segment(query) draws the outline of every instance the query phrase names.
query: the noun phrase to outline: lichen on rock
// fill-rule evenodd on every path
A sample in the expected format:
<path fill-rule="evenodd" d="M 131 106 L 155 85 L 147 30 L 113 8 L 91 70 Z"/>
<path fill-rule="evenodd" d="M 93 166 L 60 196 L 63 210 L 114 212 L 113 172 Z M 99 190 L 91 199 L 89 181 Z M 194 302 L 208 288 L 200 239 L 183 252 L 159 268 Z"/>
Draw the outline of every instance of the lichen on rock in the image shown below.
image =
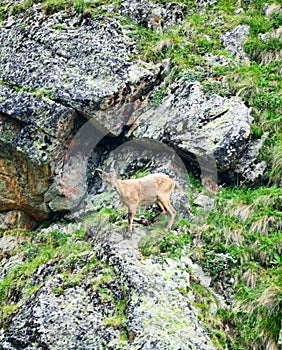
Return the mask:
<path fill-rule="evenodd" d="M 78 15 L 61 12 L 45 17 L 39 6 L 35 5 L 25 13 L 10 17 L 0 23 L 0 78 L 2 83 L 0 87 L 0 138 L 1 170 L 1 210 L 21 209 L 38 220 L 45 218 L 52 212 L 68 210 L 79 204 L 87 189 L 87 161 L 90 153 L 83 148 L 77 158 L 72 158 L 69 166 L 64 164 L 73 135 L 74 127 L 79 128 L 75 119 L 78 114 L 90 119 L 105 130 L 104 135 L 108 133 L 119 134 L 129 118 L 131 114 L 119 115 L 122 121 L 113 120 L 113 113 L 108 116 L 102 112 L 112 106 L 135 100 L 148 92 L 159 78 L 161 66 L 135 60 L 131 58 L 135 48 L 134 43 L 125 35 L 119 22 L 115 18 L 98 17 L 80 25 Z M 71 167 L 76 163 L 77 167 Z"/>
<path fill-rule="evenodd" d="M 184 80 L 180 80 L 173 83 L 170 88 L 171 93 L 168 93 L 162 103 L 156 108 L 152 108 L 139 115 L 131 132 L 136 138 L 141 137 L 146 137 L 166 143 L 186 155 L 193 155 L 199 158 L 206 157 L 207 161 L 210 156 L 214 158 L 217 164 L 218 170 L 226 170 L 234 166 L 244 151 L 250 134 L 250 126 L 252 119 L 249 108 L 243 102 L 240 98 L 234 97 L 228 98 L 213 94 L 210 96 L 204 93 L 199 82 L 195 82 L 191 83 Z"/>

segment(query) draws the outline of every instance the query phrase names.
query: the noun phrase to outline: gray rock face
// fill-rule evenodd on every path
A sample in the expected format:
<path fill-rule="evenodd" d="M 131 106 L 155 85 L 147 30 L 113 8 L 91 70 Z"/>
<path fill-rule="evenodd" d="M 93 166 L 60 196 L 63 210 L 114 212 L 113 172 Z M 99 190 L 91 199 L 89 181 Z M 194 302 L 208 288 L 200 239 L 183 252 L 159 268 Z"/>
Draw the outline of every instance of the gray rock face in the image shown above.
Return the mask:
<path fill-rule="evenodd" d="M 229 98 L 225 98 L 218 95 L 206 95 L 202 90 L 199 82 L 191 83 L 181 80 L 171 85 L 171 93 L 166 97 L 161 105 L 155 109 L 150 109 L 138 117 L 134 125 L 132 133 L 135 137 L 146 137 L 166 143 L 184 154 L 196 156 L 202 164 L 206 163 L 207 170 L 213 167 L 213 159 L 216 163 L 216 167 L 220 170 L 224 170 L 232 168 L 240 158 L 245 149 L 250 133 L 250 126 L 252 119 L 250 112 L 241 99 L 233 97 Z M 210 169 L 211 172 L 217 169 Z"/>
<path fill-rule="evenodd" d="M 243 47 L 243 40 L 248 36 L 249 32 L 249 26 L 247 25 L 239 25 L 232 30 L 228 31 L 220 36 L 220 38 L 223 44 L 229 53 L 230 54 L 234 56 L 241 62 L 245 61 L 243 60 L 248 60 L 248 55 L 244 52 Z"/>
<path fill-rule="evenodd" d="M 120 105 L 128 100 L 134 101 L 151 89 L 158 77 L 161 69 L 159 65 L 148 64 L 140 61 L 133 62 L 130 57 L 134 50 L 134 45 L 124 33 L 121 26 L 115 19 L 105 18 L 90 19 L 86 22 L 80 21 L 80 17 L 60 12 L 48 17 L 44 16 L 39 7 L 34 5 L 28 12 L 17 17 L 11 17 L 0 23 L 0 78 L 2 83 L 0 89 L 0 210 L 22 210 L 37 220 L 46 219 L 51 212 L 71 209 L 78 205 L 87 191 L 87 162 L 90 152 L 100 139 L 109 132 L 116 136 L 131 116 L 128 112 L 124 114 L 119 123 L 111 115 L 107 116 L 100 112 L 114 105 Z M 87 137 L 95 139 L 88 148 L 84 143 L 88 141 L 80 137 L 77 147 L 80 151 L 67 160 L 68 148 L 72 141 L 74 125 L 78 126 L 76 111 L 90 118 L 95 125 L 103 126 L 103 132 L 97 132 L 93 137 L 88 133 Z"/>
<path fill-rule="evenodd" d="M 258 161 L 259 153 L 263 145 L 267 135 L 264 135 L 261 139 L 249 143 L 246 151 L 240 160 L 237 164 L 234 172 L 239 175 L 242 181 L 248 183 L 254 183 L 262 179 L 264 175 L 267 165 L 265 161 Z"/>
<path fill-rule="evenodd" d="M 11 147 L 29 158 L 31 162 L 39 164 L 46 164 L 56 156 L 61 148 L 63 142 L 67 141 L 74 127 L 75 111 L 72 109 L 64 106 L 44 97 L 36 96 L 34 94 L 21 91 L 16 91 L 4 85 L 0 85 L 0 110 L 3 115 L 0 121 L 0 142 L 7 147 Z"/>
<path fill-rule="evenodd" d="M 137 250 L 136 250 L 139 238 L 137 233 L 131 241 L 120 240 L 119 235 L 111 235 L 111 237 L 100 236 L 94 243 L 102 257 L 108 256 L 108 263 L 113 266 L 114 270 L 129 287 L 127 310 L 129 317 L 127 324 L 127 329 L 130 341 L 129 349 L 190 349 L 191 347 L 202 349 L 214 349 L 198 321 L 194 309 L 188 299 L 179 292 L 180 287 L 187 288 L 189 281 L 189 276 L 184 270 L 176 269 L 175 262 L 171 259 L 167 259 L 164 269 L 160 269 L 160 264 L 152 259 L 144 261 L 138 259 Z M 142 235 L 142 231 L 139 231 L 139 235 Z"/>
<path fill-rule="evenodd" d="M 150 88 L 158 73 L 159 67 L 140 62 L 131 62 L 130 56 L 134 51 L 134 45 L 125 35 L 119 22 L 110 18 L 99 18 L 91 20 L 86 24 L 80 26 L 79 18 L 74 16 L 68 16 L 64 13 L 57 13 L 47 18 L 34 6 L 27 15 L 16 19 L 10 18 L 6 21 L 1 23 L 0 32 L 1 49 L 0 56 L 1 78 L 5 83 L 28 89 L 45 91 L 54 100 L 58 101 L 92 117 L 100 110 L 103 110 L 130 97 L 143 93 Z M 142 84 L 142 91 L 139 85 Z"/>
<path fill-rule="evenodd" d="M 196 6 L 198 11 L 200 12 L 204 12 L 207 6 L 209 6 L 215 3 L 217 1 L 215 0 L 199 0 L 197 1 L 196 2 Z"/>
<path fill-rule="evenodd" d="M 48 204 L 44 200 L 44 194 L 49 187 L 51 174 L 54 167 L 51 162 L 56 159 L 60 151 L 64 146 L 70 136 L 74 126 L 75 114 L 74 110 L 63 106 L 43 97 L 37 97 L 30 93 L 22 91 L 14 91 L 6 86 L 0 85 L 0 170 L 0 210 L 20 210 L 39 220 L 46 218 L 49 212 Z M 7 217 L 7 224 L 9 221 L 9 217 Z"/>
<path fill-rule="evenodd" d="M 191 300 L 179 291 L 189 289 L 189 275 L 186 271 L 186 265 L 167 258 L 163 264 L 153 258 L 140 260 L 138 249 L 138 242 L 144 231 L 137 229 L 131 240 L 123 240 L 119 229 L 107 227 L 103 232 L 92 232 L 94 252 L 86 251 L 74 260 L 61 261 L 53 259 L 39 267 L 30 278 L 30 284 L 42 286 L 26 300 L 22 304 L 8 324 L 6 329 L 0 333 L 0 350 L 24 349 L 35 350 L 41 348 L 53 350 L 74 349 L 122 349 L 126 350 L 141 349 L 193 349 L 210 350 L 215 349 L 198 318 L 196 309 L 191 305 Z M 65 279 L 65 274 L 71 272 L 72 278 L 79 277 L 79 284 Z M 90 270 L 84 268 L 92 262 L 97 261 Z M 122 315 L 116 305 L 123 305 Z"/>
<path fill-rule="evenodd" d="M 122 15 L 126 15 L 131 19 L 135 21 L 140 25 L 154 29 L 157 31 L 170 27 L 174 25 L 181 24 L 184 15 L 187 11 L 187 6 L 176 2 L 169 2 L 162 5 L 158 3 L 153 3 L 147 0 L 142 2 L 134 0 L 135 1 L 122 0 L 119 11 Z"/>
<path fill-rule="evenodd" d="M 282 6 L 280 4 L 276 3 L 265 3 L 262 9 L 264 13 L 267 17 L 270 17 L 274 14 L 278 13 L 282 13 Z"/>

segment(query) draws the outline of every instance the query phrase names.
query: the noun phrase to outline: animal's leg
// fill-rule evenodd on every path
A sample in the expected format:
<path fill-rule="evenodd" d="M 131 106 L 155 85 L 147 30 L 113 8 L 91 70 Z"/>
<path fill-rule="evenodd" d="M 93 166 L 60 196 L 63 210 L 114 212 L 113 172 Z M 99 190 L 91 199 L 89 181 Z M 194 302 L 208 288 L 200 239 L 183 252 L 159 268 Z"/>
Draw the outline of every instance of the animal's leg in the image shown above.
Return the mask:
<path fill-rule="evenodd" d="M 166 212 L 166 210 L 161 202 L 162 201 L 159 201 L 157 202 L 161 210 L 160 212 L 149 220 L 151 222 L 149 223 L 153 223 L 156 222 L 159 217 Z"/>
<path fill-rule="evenodd" d="M 169 208 L 167 209 L 171 216 L 167 225 L 167 230 L 171 230 L 172 225 L 174 221 L 176 215 L 176 211 L 175 210 L 169 202 Z"/>
<path fill-rule="evenodd" d="M 156 215 L 151 218 L 146 219 L 148 218 L 142 216 L 138 218 L 134 218 L 134 222 L 136 222 L 145 226 L 147 226 L 153 223 L 158 219 L 160 215 L 164 214 L 166 211 L 160 201 L 156 203 L 159 205 L 161 211 L 156 214 Z"/>
<path fill-rule="evenodd" d="M 128 207 L 128 226 L 127 231 L 124 237 L 125 238 L 131 238 L 132 234 L 132 225 L 136 211 L 137 206 L 133 205 L 135 206 L 132 206 Z"/>
<path fill-rule="evenodd" d="M 167 225 L 167 230 L 170 230 L 171 228 L 176 215 L 176 211 L 175 210 L 172 206 L 168 198 L 167 198 L 163 196 L 159 196 L 159 200 L 162 204 L 165 209 L 169 212 L 170 216 L 170 218 Z"/>

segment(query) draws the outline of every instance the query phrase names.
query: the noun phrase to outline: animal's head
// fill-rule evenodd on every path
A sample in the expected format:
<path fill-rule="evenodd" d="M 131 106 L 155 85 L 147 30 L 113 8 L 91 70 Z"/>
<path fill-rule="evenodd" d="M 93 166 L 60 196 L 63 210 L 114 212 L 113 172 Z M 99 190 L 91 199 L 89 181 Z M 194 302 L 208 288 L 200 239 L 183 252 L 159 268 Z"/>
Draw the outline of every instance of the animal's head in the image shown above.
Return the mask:
<path fill-rule="evenodd" d="M 113 161 L 110 167 L 110 171 L 108 172 L 106 172 L 98 168 L 99 169 L 96 169 L 98 173 L 102 180 L 106 181 L 108 183 L 112 186 L 114 187 L 116 186 L 116 182 L 117 178 L 116 177 L 116 173 L 114 167 L 115 161 Z"/>

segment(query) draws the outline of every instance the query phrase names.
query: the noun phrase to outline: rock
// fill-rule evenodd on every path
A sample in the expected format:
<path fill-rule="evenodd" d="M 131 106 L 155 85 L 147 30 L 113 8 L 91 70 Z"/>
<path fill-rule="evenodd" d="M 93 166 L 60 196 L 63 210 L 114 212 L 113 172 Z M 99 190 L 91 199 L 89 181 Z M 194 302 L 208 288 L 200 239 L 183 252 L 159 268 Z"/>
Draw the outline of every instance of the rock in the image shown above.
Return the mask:
<path fill-rule="evenodd" d="M 203 13 L 205 11 L 206 7 L 214 4 L 215 2 L 216 4 L 216 0 L 199 0 L 195 2 L 197 10 L 198 11 L 201 13 Z"/>
<path fill-rule="evenodd" d="M 57 174 L 54 178 L 53 182 L 44 195 L 44 199 L 48 204 L 49 208 L 54 212 L 60 212 L 66 210 L 72 210 L 79 205 L 86 195 L 87 191 L 87 175 L 86 171 L 87 169 L 88 158 L 81 154 L 78 154 L 74 157 L 72 157 L 71 161 L 62 163 L 62 167 L 57 166 L 56 170 Z"/>
<path fill-rule="evenodd" d="M 81 348 L 86 349 L 106 348 L 109 342 L 119 339 L 120 332 L 112 327 L 106 326 L 103 322 L 107 315 L 111 315 L 111 309 L 115 307 L 105 303 L 104 308 L 107 304 L 107 310 L 103 311 L 101 302 L 98 294 L 94 291 L 89 293 L 85 288 L 79 286 L 67 289 L 57 296 L 53 291 L 60 288 L 64 278 L 60 275 L 56 275 L 40 289 L 30 298 L 26 302 L 19 310 L 17 315 L 10 324 L 1 341 L 0 349 L 6 350 L 18 347 L 33 350 L 43 347 L 50 349 L 62 349 Z"/>
<path fill-rule="evenodd" d="M 127 321 L 127 331 L 131 340 L 129 349 L 137 348 L 148 349 L 188 349 L 192 347 L 204 349 L 213 349 L 213 347 L 203 331 L 195 313 L 196 311 L 188 300 L 180 293 L 178 288 L 183 286 L 183 281 L 187 281 L 186 271 L 176 268 L 175 263 L 171 258 L 166 260 L 164 269 L 160 269 L 159 263 L 152 258 L 140 261 L 135 252 L 137 248 L 138 240 L 134 236 L 132 240 L 121 240 L 116 236 L 100 236 L 95 242 L 99 256 L 113 266 L 115 271 L 129 287 L 128 296 L 127 313 L 129 317 Z"/>
<path fill-rule="evenodd" d="M 6 234 L 0 238 L 0 281 L 8 274 L 10 270 L 19 265 L 23 263 L 23 255 L 17 251 L 22 239 L 14 236 L 10 234 Z M 1 316 L 0 314 L 0 322 L 1 320 L 2 314 Z"/>
<path fill-rule="evenodd" d="M 210 179 L 217 185 L 217 171 L 223 171 L 234 167 L 244 152 L 250 135 L 250 126 L 252 119 L 250 113 L 250 109 L 246 107 L 242 100 L 236 97 L 227 98 L 215 94 L 211 95 L 205 94 L 202 90 L 201 84 L 197 82 L 190 83 L 184 80 L 179 80 L 170 85 L 170 91 L 164 99 L 161 105 L 156 108 L 148 108 L 146 112 L 142 113 L 138 116 L 130 133 L 135 137 L 144 137 L 162 142 L 167 144 L 181 154 L 192 159 L 196 157 L 201 169 L 203 178 Z"/>
<path fill-rule="evenodd" d="M 5 213 L 0 213 L 0 230 L 5 230 L 12 227 L 16 227 L 24 229 L 28 229 L 30 230 L 36 227 L 37 223 L 30 215 L 20 210 L 12 210 Z"/>
<path fill-rule="evenodd" d="M 183 256 L 181 259 L 189 269 L 191 269 L 194 276 L 196 276 L 199 280 L 201 285 L 208 288 L 210 286 L 212 279 L 211 277 L 204 272 L 201 266 L 193 262 L 190 257 Z"/>
<path fill-rule="evenodd" d="M 266 3 L 263 7 L 262 9 L 266 17 L 270 17 L 274 14 L 277 14 L 282 13 L 282 6 L 280 4 L 276 3 L 270 3 L 272 4 Z"/>
<path fill-rule="evenodd" d="M 169 2 L 164 4 L 154 3 L 150 1 L 146 0 L 141 2 L 136 0 L 132 1 L 124 0 L 121 3 L 119 11 L 122 15 L 128 16 L 131 20 L 135 21 L 140 25 L 147 27 L 152 28 L 158 31 L 165 29 L 174 25 L 178 25 L 182 22 L 184 15 L 187 11 L 187 6 L 176 2 Z"/>
<path fill-rule="evenodd" d="M 245 152 L 240 160 L 237 164 L 234 170 L 234 174 L 238 176 L 241 181 L 249 184 L 253 184 L 261 181 L 263 178 L 267 168 L 267 165 L 265 161 L 258 161 L 259 153 L 263 146 L 264 142 L 268 135 L 269 134 L 265 134 L 260 140 L 250 141 L 247 145 L 246 151 Z"/>
<path fill-rule="evenodd" d="M 205 209 L 212 208 L 214 204 L 214 198 L 213 198 L 202 193 L 201 193 L 196 196 L 196 197 L 193 201 L 194 204 L 201 207 Z"/>
<path fill-rule="evenodd" d="M 50 184 L 51 173 L 54 168 L 50 163 L 57 157 L 63 145 L 69 137 L 74 125 L 75 114 L 73 110 L 56 103 L 43 97 L 37 97 L 30 93 L 21 91 L 17 92 L 5 86 L 0 85 L 0 109 L 1 113 L 0 117 L 0 186 L 1 190 L 0 199 L 0 210 L 20 210 L 30 215 L 37 220 L 41 220 L 47 218 L 49 214 L 48 204 L 44 200 L 44 194 L 47 190 Z"/>
<path fill-rule="evenodd" d="M 271 32 L 261 33 L 260 32 L 259 37 L 262 41 L 266 41 L 270 39 L 278 39 L 282 37 L 282 27 L 280 27 L 275 29 Z"/>
<path fill-rule="evenodd" d="M 6 235 L 0 238 L 0 249 L 1 253 L 5 253 L 5 252 L 13 250 L 16 247 L 18 242 L 17 241 L 16 237 L 15 237 L 11 235 Z"/>
<path fill-rule="evenodd" d="M 221 39 L 223 45 L 227 50 L 227 51 L 241 62 L 248 61 L 248 57 L 246 53 L 244 52 L 243 47 L 243 42 L 249 34 L 249 26 L 247 25 L 238 25 L 233 29 L 226 32 L 220 35 L 220 41 Z"/>
<path fill-rule="evenodd" d="M 121 230 L 116 227 L 107 226 L 98 232 L 95 227 L 93 233 L 87 237 L 93 241 L 94 251 L 85 251 L 62 261 L 57 257 L 39 266 L 27 282 L 34 286 L 41 286 L 27 299 L 22 299 L 19 307 L 8 320 L 5 328 L 0 331 L 0 350 L 20 348 L 35 350 L 43 347 L 47 349 L 91 349 L 101 348 L 130 350 L 137 349 L 190 349 L 215 350 L 204 327 L 197 317 L 197 311 L 191 304 L 192 296 L 190 292 L 187 298 L 181 291 L 188 288 L 189 278 L 186 264 L 168 258 L 162 263 L 156 258 L 141 259 L 138 249 L 138 240 L 146 233 L 137 228 L 131 240 L 123 240 Z M 58 228 L 50 226 L 50 231 Z M 47 233 L 46 229 L 40 235 Z"/>
<path fill-rule="evenodd" d="M 18 254 L 10 256 L 11 250 L 12 249 L 6 249 L 8 250 L 2 251 L 0 253 L 1 258 L 0 261 L 0 280 L 2 280 L 13 268 L 22 264 L 23 264 L 23 258 L 21 254 Z M 12 238 L 11 241 L 9 244 L 11 244 L 11 248 L 12 248 L 12 246 L 15 242 Z M 0 330 L 0 337 L 1 335 L 1 328 Z M 0 345 L 1 347 L 1 342 Z"/>
<path fill-rule="evenodd" d="M 138 61 L 131 61 L 130 55 L 134 52 L 135 44 L 128 39 L 118 21 L 113 18 L 100 17 L 92 19 L 79 27 L 79 18 L 60 12 L 45 18 L 43 13 L 35 5 L 28 13 L 19 18 L 12 26 L 8 20 L 1 23 L 0 32 L 0 37 L 2 48 L 0 57 L 1 79 L 7 84 L 45 92 L 51 99 L 73 108 L 83 114 L 93 117 L 111 132 L 116 132 L 110 128 L 116 124 L 109 125 L 103 120 L 98 112 L 125 101 L 133 101 L 150 90 L 158 78 L 160 71 L 160 66 Z"/>
<path fill-rule="evenodd" d="M 207 62 L 212 66 L 218 66 L 233 67 L 237 64 L 233 60 L 225 56 L 221 55 L 215 55 L 211 53 L 207 53 L 204 57 Z"/>
<path fill-rule="evenodd" d="M 53 212 L 71 210 L 79 205 L 87 193 L 87 163 L 92 150 L 106 134 L 119 135 L 131 116 L 130 112 L 124 113 L 123 104 L 127 101 L 131 104 L 151 90 L 161 74 L 162 66 L 131 60 L 135 47 L 134 43 L 127 37 L 118 21 L 112 18 L 96 18 L 80 24 L 80 17 L 69 13 L 59 12 L 50 16 L 45 16 L 38 5 L 34 5 L 30 10 L 16 16 L 11 16 L 0 23 L 0 39 L 1 43 L 0 62 L 0 140 L 0 210 L 21 210 L 39 221 L 49 217 Z M 90 119 L 88 124 L 82 115 Z M 84 122 L 86 127 L 80 128 Z M 107 108 L 109 113 L 103 113 Z"/>

